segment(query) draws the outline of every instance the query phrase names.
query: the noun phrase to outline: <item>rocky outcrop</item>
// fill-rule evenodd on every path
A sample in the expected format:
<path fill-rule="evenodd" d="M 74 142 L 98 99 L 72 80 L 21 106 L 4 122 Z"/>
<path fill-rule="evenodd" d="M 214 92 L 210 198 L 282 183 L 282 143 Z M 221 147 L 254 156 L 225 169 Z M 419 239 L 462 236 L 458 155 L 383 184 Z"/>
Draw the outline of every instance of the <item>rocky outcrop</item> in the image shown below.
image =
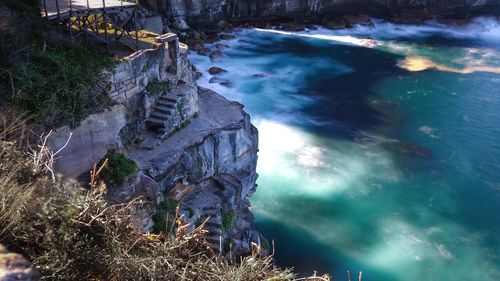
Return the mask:
<path fill-rule="evenodd" d="M 31 263 L 22 256 L 18 254 L 8 252 L 4 246 L 0 244 L 0 281 L 35 281 L 40 280 L 40 275 L 38 271 L 34 269 Z"/>
<path fill-rule="evenodd" d="M 48 144 L 53 151 L 57 151 L 64 147 L 58 155 L 55 164 L 56 171 L 68 178 L 76 178 L 83 174 L 88 174 L 92 167 L 100 161 L 110 147 L 126 148 L 142 140 L 141 136 L 146 129 L 146 121 L 154 110 L 159 96 L 169 91 L 177 85 L 192 85 L 195 90 L 192 67 L 187 57 L 188 50 L 186 45 L 179 43 L 176 36 L 172 35 L 173 41 L 159 43 L 155 48 L 142 50 L 122 59 L 109 74 L 111 89 L 108 95 L 114 101 L 115 105 L 101 113 L 91 115 L 84 119 L 78 127 L 72 128 L 66 126 L 56 129 L 50 137 Z M 197 91 L 187 91 L 182 90 L 176 93 L 182 95 L 179 118 L 192 117 L 197 110 Z M 65 145 L 71 133 L 71 140 Z"/>
<path fill-rule="evenodd" d="M 238 103 L 229 101 L 209 90 L 201 89 L 199 94 L 200 102 L 200 109 L 198 117 L 193 119 L 187 127 L 166 140 L 153 150 L 139 149 L 129 152 L 128 156 L 137 162 L 145 173 L 159 183 L 161 191 L 180 202 L 180 213 L 192 229 L 206 220 L 207 238 L 217 252 L 224 252 L 229 246 L 234 254 L 249 252 L 251 242 L 260 243 L 260 236 L 252 230 L 253 217 L 249 209 L 249 198 L 255 190 L 258 143 L 257 129 L 250 123 L 250 118 Z"/>
<path fill-rule="evenodd" d="M 118 134 L 127 123 L 126 116 L 126 110 L 124 106 L 119 104 L 102 113 L 94 114 L 87 117 L 77 128 L 73 129 L 67 126 L 57 129 L 51 139 L 50 144 L 55 152 L 64 147 L 69 137 L 70 139 L 66 147 L 57 155 L 58 159 L 55 163 L 55 169 L 66 177 L 71 178 L 76 178 L 82 174 L 91 170 L 94 164 L 98 163 L 106 153 L 108 148 L 116 143 Z"/>
<path fill-rule="evenodd" d="M 63 127 L 56 130 L 49 140 L 49 145 L 55 152 L 65 146 L 58 155 L 55 165 L 56 171 L 68 178 L 76 178 L 81 174 L 88 175 L 88 171 L 104 157 L 109 148 L 117 148 L 134 160 L 139 167 L 139 172 L 131 176 L 129 181 L 119 186 L 111 185 L 107 187 L 106 198 L 111 203 L 127 202 L 138 197 L 148 199 L 133 211 L 133 222 L 145 232 L 151 231 L 154 226 L 153 214 L 160 215 L 164 201 L 175 199 L 179 204 L 179 214 L 189 226 L 187 230 L 193 230 L 203 222 L 207 232 L 207 238 L 217 253 L 238 255 L 248 253 L 252 243 L 260 244 L 260 235 L 252 229 L 253 216 L 250 210 L 249 198 L 255 190 L 257 177 L 256 170 L 258 143 L 257 129 L 250 123 L 250 117 L 244 112 L 241 104 L 229 101 L 211 91 L 198 88 L 194 79 L 193 68 L 188 59 L 186 45 L 180 44 L 175 34 L 166 34 L 155 38 L 159 45 L 152 49 L 140 50 L 117 64 L 109 74 L 112 84 L 110 97 L 116 104 L 107 111 L 89 116 L 76 128 Z M 70 132 L 72 137 L 65 147 Z"/>
<path fill-rule="evenodd" d="M 221 1 L 211 0 L 193 0 L 189 1 L 179 0 L 142 0 L 148 7 L 171 19 L 182 19 L 194 28 L 204 27 L 208 24 L 214 24 L 225 18 L 234 21 L 248 21 L 305 19 L 315 23 L 330 17 L 338 17 L 348 14 L 367 14 L 371 16 L 403 20 L 408 19 L 424 19 L 430 17 L 435 17 L 459 19 L 484 14 L 496 15 L 500 14 L 500 1 L 496 0 L 366 0 L 236 0 L 225 0 Z"/>

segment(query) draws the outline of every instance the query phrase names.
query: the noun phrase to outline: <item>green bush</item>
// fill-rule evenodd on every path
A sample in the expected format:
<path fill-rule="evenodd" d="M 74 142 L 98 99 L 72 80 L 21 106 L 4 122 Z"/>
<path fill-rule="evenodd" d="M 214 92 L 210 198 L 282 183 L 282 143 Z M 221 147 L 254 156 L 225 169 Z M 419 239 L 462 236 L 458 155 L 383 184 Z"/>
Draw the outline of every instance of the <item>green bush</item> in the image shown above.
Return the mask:
<path fill-rule="evenodd" d="M 43 48 L 42 44 L 36 44 L 26 55 L 27 62 L 23 65 L 14 67 L 12 71 L 13 83 L 13 103 L 22 111 L 26 111 L 32 115 L 34 121 L 46 128 L 51 128 L 66 125 L 75 126 L 88 115 L 99 111 L 110 105 L 111 101 L 107 94 L 110 87 L 109 77 L 102 72 L 112 65 L 109 58 L 82 45 L 70 45 L 62 43 L 55 46 Z"/>
<path fill-rule="evenodd" d="M 162 93 L 171 89 L 171 83 L 168 81 L 164 81 L 166 82 L 150 82 L 146 87 L 146 89 L 150 94 L 155 95 Z"/>
<path fill-rule="evenodd" d="M 111 99 L 107 96 L 110 86 L 110 81 L 104 70 L 111 68 L 113 64 L 108 55 L 98 52 L 86 45 L 77 43 L 73 44 L 66 43 L 63 38 L 48 26 L 47 22 L 41 19 L 37 0 L 16 1 L 7 0 L 7 6 L 17 13 L 5 13 L 0 21 L 0 87 L 0 101 L 7 101 L 16 106 L 18 110 L 29 114 L 33 122 L 43 129 L 50 129 L 64 125 L 75 126 L 88 115 L 102 110 L 111 103 Z"/>
<path fill-rule="evenodd" d="M 173 230 L 172 227 L 173 227 L 176 213 L 176 207 L 178 206 L 178 202 L 171 198 L 167 198 L 160 204 L 159 208 L 152 218 L 154 223 L 153 229 L 153 233 L 159 234 L 160 233 L 171 234 Z"/>
<path fill-rule="evenodd" d="M 138 167 L 135 162 L 113 148 L 108 150 L 107 154 L 105 155 L 101 161 L 101 166 L 107 158 L 108 161 L 101 172 L 101 176 L 109 185 L 120 185 L 131 179 L 130 178 L 138 171 Z"/>

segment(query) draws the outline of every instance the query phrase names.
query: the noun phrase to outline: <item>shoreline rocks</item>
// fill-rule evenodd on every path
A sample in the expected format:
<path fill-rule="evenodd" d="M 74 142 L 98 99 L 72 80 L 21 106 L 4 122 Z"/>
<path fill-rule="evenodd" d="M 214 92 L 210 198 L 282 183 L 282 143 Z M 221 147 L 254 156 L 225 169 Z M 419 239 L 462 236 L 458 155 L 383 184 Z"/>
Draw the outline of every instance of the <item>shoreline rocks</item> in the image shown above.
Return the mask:
<path fill-rule="evenodd" d="M 38 271 L 34 269 L 31 263 L 26 259 L 22 255 L 8 252 L 4 246 L 0 244 L 0 281 L 12 281 L 16 280 L 29 281 L 36 281 L 40 280 L 40 275 Z"/>
<path fill-rule="evenodd" d="M 212 67 L 208 70 L 209 74 L 214 75 L 216 75 L 227 72 L 228 71 L 219 67 L 213 66 L 215 67 Z"/>

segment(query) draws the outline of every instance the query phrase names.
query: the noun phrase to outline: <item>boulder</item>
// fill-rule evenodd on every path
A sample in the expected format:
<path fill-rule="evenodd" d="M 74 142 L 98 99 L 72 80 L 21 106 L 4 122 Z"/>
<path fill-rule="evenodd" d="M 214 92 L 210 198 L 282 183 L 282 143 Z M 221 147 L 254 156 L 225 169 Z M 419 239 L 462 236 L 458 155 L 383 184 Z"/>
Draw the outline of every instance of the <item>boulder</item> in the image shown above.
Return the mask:
<path fill-rule="evenodd" d="M 164 27 L 162 18 L 160 17 L 162 16 L 157 16 L 155 17 L 145 18 L 145 21 L 143 27 L 145 30 L 158 34 L 163 34 Z"/>
<path fill-rule="evenodd" d="M 40 275 L 38 271 L 33 268 L 32 264 L 21 255 L 13 253 L 9 253 L 5 247 L 0 244 L 0 281 L 12 281 L 16 280 L 23 281 L 35 281 L 40 280 Z"/>
<path fill-rule="evenodd" d="M 217 49 L 221 50 L 223 49 L 230 48 L 230 46 L 226 44 L 217 43 L 216 45 L 215 45 Z"/>
<path fill-rule="evenodd" d="M 212 52 L 209 56 L 212 61 L 216 60 L 222 57 L 223 55 L 223 53 L 219 50 Z"/>
<path fill-rule="evenodd" d="M 327 21 L 323 23 L 325 27 L 329 28 L 330 29 L 343 29 L 347 27 L 345 21 L 341 20 L 343 19 L 339 19 L 337 20 Z"/>
<path fill-rule="evenodd" d="M 231 87 L 231 82 L 225 79 L 223 79 L 216 77 L 212 77 L 209 81 L 209 83 L 213 84 L 216 83 L 227 87 Z"/>
<path fill-rule="evenodd" d="M 358 24 L 365 25 L 373 25 L 373 23 L 371 19 L 368 15 L 360 14 L 362 15 L 347 15 L 343 16 L 343 20 L 345 21 L 347 26 L 350 27 Z"/>
<path fill-rule="evenodd" d="M 195 79 L 198 80 L 202 75 L 203 77 L 203 73 L 198 71 L 196 71 L 195 74 Z"/>
<path fill-rule="evenodd" d="M 190 29 L 190 28 L 186 22 L 181 18 L 176 18 L 172 23 L 173 27 L 181 31 L 186 31 Z"/>
<path fill-rule="evenodd" d="M 112 146 L 117 142 L 118 136 L 121 130 L 127 124 L 126 109 L 122 104 L 111 107 L 113 108 L 104 112 L 91 115 L 84 119 L 79 127 L 72 129 L 68 125 L 55 130 L 49 139 L 49 146 L 53 151 L 57 151 L 64 146 L 71 132 L 72 136 L 67 145 L 58 155 L 58 158 L 55 164 L 55 171 L 69 178 L 76 178 L 83 173 L 87 173 L 93 168 L 94 164 L 98 163 L 107 152 L 108 148 Z"/>
<path fill-rule="evenodd" d="M 209 55 L 212 51 L 212 50 L 208 48 L 204 48 L 202 49 L 197 51 L 198 54 L 201 55 L 205 56 Z"/>
<path fill-rule="evenodd" d="M 258 73 L 251 75 L 256 78 L 262 78 L 266 77 L 266 74 L 262 73 Z"/>
<path fill-rule="evenodd" d="M 295 22 L 291 22 L 293 23 L 288 23 L 281 25 L 281 29 L 285 31 L 304 31 L 305 29 L 305 25 L 301 23 Z"/>
<path fill-rule="evenodd" d="M 219 67 L 212 67 L 208 70 L 211 75 L 215 75 L 220 74 L 228 71 Z"/>
<path fill-rule="evenodd" d="M 237 38 L 233 35 L 229 34 L 220 34 L 220 39 L 225 40 L 231 40 Z"/>

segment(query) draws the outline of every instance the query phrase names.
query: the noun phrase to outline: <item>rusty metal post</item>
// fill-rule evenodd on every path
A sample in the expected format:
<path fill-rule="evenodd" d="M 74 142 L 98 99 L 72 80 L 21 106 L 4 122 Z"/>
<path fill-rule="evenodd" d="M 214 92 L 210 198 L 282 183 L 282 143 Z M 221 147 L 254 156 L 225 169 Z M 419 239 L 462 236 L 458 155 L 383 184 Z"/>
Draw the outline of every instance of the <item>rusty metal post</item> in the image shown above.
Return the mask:
<path fill-rule="evenodd" d="M 136 6 L 135 6 L 133 11 L 134 21 L 135 34 L 136 36 L 135 41 L 136 49 L 139 50 L 138 28 L 137 21 L 137 17 L 138 1 L 136 0 Z"/>
<path fill-rule="evenodd" d="M 107 52 L 109 53 L 110 51 L 108 33 L 106 19 L 106 7 L 105 0 L 102 0 L 103 6 L 103 12 L 102 16 L 104 28 L 105 35 L 105 39 L 107 47 Z"/>
<path fill-rule="evenodd" d="M 67 22 L 70 34 L 71 42 L 74 43 L 73 31 L 72 28 L 71 24 L 72 20 L 72 11 L 73 7 L 72 6 L 72 0 L 69 0 L 69 17 Z"/>
<path fill-rule="evenodd" d="M 90 14 L 90 9 L 89 0 L 86 1 L 87 7 L 87 17 L 86 15 L 87 24 L 84 24 L 84 22 L 82 19 L 82 27 L 86 29 L 88 29 L 87 26 L 90 25 L 91 25 L 89 18 Z M 88 40 L 88 30 L 86 30 L 82 32 L 84 32 L 85 39 L 86 43 Z M 83 20 L 83 17 L 82 18 Z"/>
<path fill-rule="evenodd" d="M 58 20 L 60 20 L 60 12 L 58 0 L 56 0 L 56 4 L 57 14 Z"/>
<path fill-rule="evenodd" d="M 45 15 L 48 20 L 48 12 L 46 2 L 46 0 L 43 0 L 43 3 Z"/>

